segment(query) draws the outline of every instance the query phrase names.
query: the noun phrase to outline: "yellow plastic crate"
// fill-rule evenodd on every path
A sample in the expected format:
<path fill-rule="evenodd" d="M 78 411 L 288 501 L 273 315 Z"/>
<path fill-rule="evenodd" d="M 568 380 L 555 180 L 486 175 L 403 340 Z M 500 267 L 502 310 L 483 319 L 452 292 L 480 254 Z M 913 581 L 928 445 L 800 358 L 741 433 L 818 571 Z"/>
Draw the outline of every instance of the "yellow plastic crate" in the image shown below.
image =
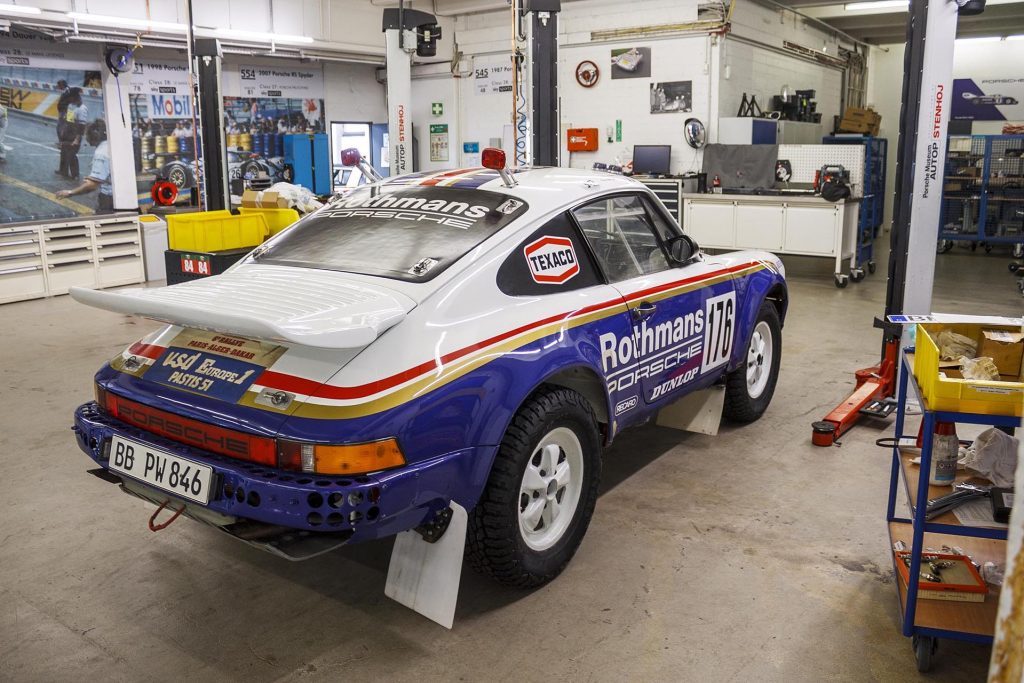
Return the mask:
<path fill-rule="evenodd" d="M 169 248 L 173 250 L 210 252 L 244 248 L 257 246 L 267 238 L 269 231 L 266 218 L 262 215 L 233 215 L 227 210 L 176 214 L 167 215 Z"/>
<path fill-rule="evenodd" d="M 295 223 L 299 218 L 298 212 L 292 208 L 253 208 L 243 206 L 239 208 L 241 215 L 262 215 L 265 219 L 271 236 L 275 235 Z"/>
<path fill-rule="evenodd" d="M 995 415 L 1021 416 L 1024 411 L 1024 381 L 986 381 L 970 380 L 948 376 L 939 366 L 940 357 L 936 339 L 942 330 L 948 329 L 980 342 L 983 329 L 1020 329 L 997 325 L 970 323 L 927 323 L 917 325 L 913 371 L 929 410 Z"/>

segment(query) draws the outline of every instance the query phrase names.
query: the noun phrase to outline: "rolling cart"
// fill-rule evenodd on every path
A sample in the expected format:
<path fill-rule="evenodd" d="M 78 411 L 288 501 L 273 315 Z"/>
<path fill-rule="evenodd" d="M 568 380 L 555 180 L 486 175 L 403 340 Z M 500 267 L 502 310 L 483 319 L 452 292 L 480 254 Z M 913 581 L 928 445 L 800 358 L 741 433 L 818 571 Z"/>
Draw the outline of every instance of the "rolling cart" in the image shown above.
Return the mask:
<path fill-rule="evenodd" d="M 1007 530 L 962 525 L 951 510 L 931 520 L 925 520 L 927 501 L 952 492 L 950 487 L 929 485 L 933 430 L 937 421 L 1011 427 L 1020 426 L 1021 417 L 930 410 L 911 369 L 913 364 L 913 349 L 905 349 L 901 355 L 898 399 L 887 513 L 890 547 L 897 541 L 902 541 L 910 552 L 909 577 L 919 577 L 922 553 L 927 547 L 938 549 L 945 545 L 959 547 L 976 562 L 1005 562 Z M 956 639 L 991 645 L 993 640 L 999 597 L 998 591 L 990 589 L 983 602 L 967 602 L 919 599 L 917 581 L 902 582 L 896 563 L 898 558 L 892 553 L 903 635 L 911 638 L 919 672 L 929 671 L 940 638 Z M 916 454 L 902 451 L 899 445 L 904 438 L 914 438 L 916 434 L 904 434 L 908 390 L 913 393 L 921 405 L 923 425 L 919 467 L 910 462 Z M 910 517 L 897 516 L 895 507 L 901 480 L 908 503 Z M 957 475 L 957 483 L 971 478 L 962 472 Z"/>
<path fill-rule="evenodd" d="M 950 136 L 945 171 L 938 251 L 942 253 L 950 251 L 957 240 L 969 242 L 972 250 L 981 245 L 988 253 L 997 245 L 1011 246 L 1015 259 L 1024 256 L 1024 156 L 1024 137 L 1012 135 L 981 135 L 972 137 Z"/>
<path fill-rule="evenodd" d="M 840 134 L 823 137 L 822 144 L 855 144 L 864 146 L 864 162 L 863 191 L 858 216 L 856 258 L 857 267 L 851 270 L 851 276 L 855 282 L 864 278 L 864 265 L 872 275 L 876 270 L 873 247 L 884 220 L 884 213 L 886 178 L 887 139 L 871 136 Z"/>

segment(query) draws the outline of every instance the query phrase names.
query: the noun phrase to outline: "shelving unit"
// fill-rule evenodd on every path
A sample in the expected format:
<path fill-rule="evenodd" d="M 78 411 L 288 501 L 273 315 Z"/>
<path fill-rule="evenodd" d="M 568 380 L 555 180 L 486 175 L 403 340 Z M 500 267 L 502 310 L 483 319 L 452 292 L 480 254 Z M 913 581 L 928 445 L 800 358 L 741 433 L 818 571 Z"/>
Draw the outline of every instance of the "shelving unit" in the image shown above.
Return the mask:
<path fill-rule="evenodd" d="M 67 293 L 71 286 L 108 287 L 138 283 L 145 280 L 140 232 L 137 215 L 59 222 L 44 222 L 0 228 L 0 303 L 5 303 Z"/>
<path fill-rule="evenodd" d="M 863 191 L 858 219 L 858 227 L 857 264 L 869 264 L 870 271 L 874 272 L 873 246 L 884 222 L 887 152 L 887 139 L 870 136 L 854 135 L 834 135 L 823 138 L 823 144 L 839 144 L 860 145 L 864 147 Z"/>
<path fill-rule="evenodd" d="M 1015 258 L 1024 255 L 1024 156 L 1024 140 L 1019 136 L 993 135 L 951 136 L 948 143 L 940 223 L 939 252 L 949 251 L 955 241 L 969 241 L 975 249 L 979 244 L 989 251 L 998 244 L 1012 246 Z"/>
<path fill-rule="evenodd" d="M 901 353 L 900 376 L 895 431 L 896 444 L 917 435 L 904 433 L 908 391 L 912 392 L 921 407 L 923 421 L 919 467 L 911 463 L 914 454 L 897 446 L 893 448 L 887 516 L 891 554 L 893 542 L 904 541 L 911 553 L 910 577 L 919 577 L 922 553 L 927 548 L 940 548 L 944 545 L 958 546 L 977 563 L 1005 561 L 1007 532 L 1002 529 L 962 525 L 952 511 L 928 521 L 924 518 L 928 500 L 951 492 L 951 488 L 932 486 L 928 483 L 931 462 L 933 433 L 937 421 L 1011 427 L 1021 426 L 1021 419 L 1014 416 L 993 415 L 930 410 L 912 372 L 913 361 L 912 348 Z M 911 637 L 919 670 L 928 671 L 939 637 L 989 644 L 993 641 L 999 593 L 991 589 L 982 603 L 935 600 L 918 600 L 918 582 L 911 580 L 909 587 L 903 584 L 896 566 L 897 558 L 892 553 L 904 636 Z M 901 481 L 909 507 L 909 517 L 896 516 L 896 506 Z M 971 478 L 960 472 L 957 482 Z"/>

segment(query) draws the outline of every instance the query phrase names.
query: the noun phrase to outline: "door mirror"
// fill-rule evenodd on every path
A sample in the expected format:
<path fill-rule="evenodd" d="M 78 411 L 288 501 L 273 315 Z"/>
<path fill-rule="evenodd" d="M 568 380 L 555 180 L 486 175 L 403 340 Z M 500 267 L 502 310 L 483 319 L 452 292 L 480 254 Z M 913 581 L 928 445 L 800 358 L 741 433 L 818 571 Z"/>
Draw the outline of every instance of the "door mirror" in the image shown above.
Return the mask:
<path fill-rule="evenodd" d="M 671 260 L 677 265 L 685 265 L 692 262 L 699 253 L 699 247 L 696 243 L 690 236 L 683 234 L 671 238 L 666 244 Z"/>

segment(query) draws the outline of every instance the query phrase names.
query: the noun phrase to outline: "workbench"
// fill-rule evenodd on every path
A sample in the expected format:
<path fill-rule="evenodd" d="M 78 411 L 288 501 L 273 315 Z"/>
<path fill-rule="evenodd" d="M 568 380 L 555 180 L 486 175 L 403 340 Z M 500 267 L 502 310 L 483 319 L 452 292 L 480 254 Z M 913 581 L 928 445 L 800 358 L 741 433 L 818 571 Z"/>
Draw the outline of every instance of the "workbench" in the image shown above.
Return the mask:
<path fill-rule="evenodd" d="M 871 259 L 865 264 L 857 263 L 857 246 L 859 197 L 833 203 L 814 195 L 695 194 L 683 193 L 683 231 L 694 239 L 702 248 L 721 250 L 758 249 L 775 253 L 832 258 L 835 262 L 834 279 L 836 287 L 845 288 L 850 278 L 857 282 L 864 278 L 864 265 L 870 273 L 875 273 L 875 263 Z M 849 261 L 849 276 L 843 272 L 843 261 Z"/>

